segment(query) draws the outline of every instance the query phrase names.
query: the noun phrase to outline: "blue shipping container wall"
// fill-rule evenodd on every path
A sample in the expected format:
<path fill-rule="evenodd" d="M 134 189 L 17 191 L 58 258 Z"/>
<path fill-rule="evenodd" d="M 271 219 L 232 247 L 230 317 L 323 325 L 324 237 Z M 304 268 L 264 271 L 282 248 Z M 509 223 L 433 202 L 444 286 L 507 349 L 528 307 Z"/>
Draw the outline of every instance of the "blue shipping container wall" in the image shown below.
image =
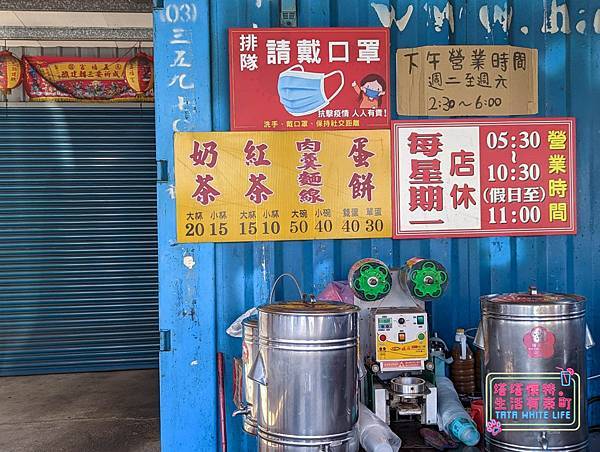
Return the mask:
<path fill-rule="evenodd" d="M 155 40 L 157 107 L 157 159 L 168 161 L 168 181 L 158 185 L 159 218 L 160 328 L 171 331 L 170 351 L 161 352 L 161 436 L 164 451 L 213 451 L 218 440 L 215 353 L 222 350 L 226 356 L 227 412 L 231 414 L 231 360 L 240 354 L 240 340 L 228 337 L 224 330 L 238 315 L 250 307 L 264 302 L 275 277 L 285 271 L 297 275 L 306 291 L 319 292 L 331 279 L 343 279 L 353 261 L 366 256 L 376 256 L 391 265 L 398 265 L 413 255 L 436 258 L 447 266 L 451 279 L 449 293 L 432 306 L 434 328 L 446 339 L 451 339 L 456 327 L 476 327 L 479 317 L 479 295 L 488 293 L 523 290 L 533 283 L 545 291 L 576 292 L 589 298 L 588 321 L 593 334 L 600 335 L 597 295 L 600 290 L 600 235 L 593 233 L 600 217 L 593 215 L 600 207 L 600 169 L 600 158 L 593 159 L 600 132 L 600 118 L 595 114 L 600 93 L 600 0 L 439 1 L 435 0 L 297 0 L 300 27 L 385 26 L 391 29 L 392 56 L 397 48 L 437 44 L 509 44 L 539 49 L 539 104 L 541 116 L 573 116 L 577 117 L 578 234 L 574 236 L 514 238 L 407 240 L 338 240 L 261 243 L 177 245 L 175 233 L 175 203 L 169 185 L 174 183 L 172 129 L 202 131 L 229 129 L 229 92 L 227 38 L 228 27 L 274 27 L 279 25 L 279 1 L 262 0 L 166 0 L 163 8 L 155 10 Z M 248 451 L 254 448 L 254 440 L 241 432 L 241 419 L 228 417 L 229 451 Z M 598 346 L 589 353 L 589 373 L 600 373 L 600 350 Z M 170 67 L 178 49 L 185 49 L 190 68 Z M 287 284 L 278 297 L 295 297 L 293 287 Z M 590 395 L 600 394 L 599 379 L 590 384 Z M 600 423 L 600 409 L 593 409 L 591 424 Z M 184 256 L 192 256 L 195 265 L 184 266 Z"/>

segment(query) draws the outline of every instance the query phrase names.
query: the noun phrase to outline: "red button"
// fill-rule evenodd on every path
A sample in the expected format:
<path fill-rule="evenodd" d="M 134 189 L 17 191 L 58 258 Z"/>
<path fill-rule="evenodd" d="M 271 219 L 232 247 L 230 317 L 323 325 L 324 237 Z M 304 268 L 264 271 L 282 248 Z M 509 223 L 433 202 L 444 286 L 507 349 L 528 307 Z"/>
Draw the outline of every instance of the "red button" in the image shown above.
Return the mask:
<path fill-rule="evenodd" d="M 381 342 L 385 342 L 387 338 L 386 335 L 381 334 L 379 338 Z"/>

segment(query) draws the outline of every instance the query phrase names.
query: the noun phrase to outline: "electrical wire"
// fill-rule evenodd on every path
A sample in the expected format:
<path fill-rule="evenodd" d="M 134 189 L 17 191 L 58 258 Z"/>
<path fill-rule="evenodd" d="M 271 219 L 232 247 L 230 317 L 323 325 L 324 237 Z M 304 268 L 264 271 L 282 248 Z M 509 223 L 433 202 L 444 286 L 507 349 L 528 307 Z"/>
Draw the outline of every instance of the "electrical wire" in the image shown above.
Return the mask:
<path fill-rule="evenodd" d="M 587 402 L 588 406 L 592 404 L 600 401 L 600 396 L 594 396 L 590 398 L 589 398 Z"/>
<path fill-rule="evenodd" d="M 446 351 L 449 351 L 449 349 L 445 341 L 444 340 L 437 336 L 433 336 L 429 338 L 430 343 L 431 342 L 440 342 L 444 347 Z"/>
<path fill-rule="evenodd" d="M 299 282 L 298 281 L 294 275 L 290 273 L 283 273 L 277 277 L 271 289 L 268 305 L 272 303 L 273 298 L 277 285 L 281 279 L 286 276 L 292 279 L 299 293 L 300 297 L 300 299 L 304 299 L 304 294 L 300 288 Z"/>
<path fill-rule="evenodd" d="M 476 326 L 475 328 L 471 328 L 467 329 L 464 330 L 465 334 L 465 336 L 473 341 L 474 341 L 476 336 L 474 336 L 467 334 L 468 332 L 473 331 L 477 331 L 478 328 Z"/>
<path fill-rule="evenodd" d="M 587 404 L 588 408 L 591 404 L 598 402 L 600 402 L 600 396 L 593 396 L 587 400 Z M 593 425 L 588 427 L 588 432 L 592 433 L 593 432 L 600 432 L 600 425 Z M 596 376 L 590 378 L 596 378 L 600 377 L 600 375 L 596 375 Z"/>
<path fill-rule="evenodd" d="M 587 400 L 587 406 L 597 402 L 600 402 L 600 396 L 593 396 Z M 588 428 L 589 433 L 596 432 L 600 432 L 600 425 L 593 425 Z"/>

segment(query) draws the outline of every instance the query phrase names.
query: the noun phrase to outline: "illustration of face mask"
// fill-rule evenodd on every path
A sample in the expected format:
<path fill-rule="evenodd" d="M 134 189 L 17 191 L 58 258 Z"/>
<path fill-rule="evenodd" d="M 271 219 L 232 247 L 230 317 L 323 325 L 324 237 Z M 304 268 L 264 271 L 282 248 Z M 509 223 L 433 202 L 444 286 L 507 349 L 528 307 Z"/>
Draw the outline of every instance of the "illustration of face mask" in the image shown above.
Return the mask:
<path fill-rule="evenodd" d="M 379 91 L 368 88 L 365 88 L 365 94 L 371 99 L 375 99 L 379 97 Z"/>
<path fill-rule="evenodd" d="M 315 112 L 323 108 L 329 104 L 333 98 L 338 95 L 344 84 L 344 78 L 343 73 L 339 70 L 333 71 L 328 74 L 309 72 L 305 72 L 303 67 L 299 64 L 291 67 L 279 75 L 278 84 L 278 93 L 280 97 L 280 101 L 284 107 L 291 115 L 298 116 L 304 116 Z M 337 73 L 341 77 L 341 82 L 336 91 L 327 99 L 325 91 L 325 79 Z"/>

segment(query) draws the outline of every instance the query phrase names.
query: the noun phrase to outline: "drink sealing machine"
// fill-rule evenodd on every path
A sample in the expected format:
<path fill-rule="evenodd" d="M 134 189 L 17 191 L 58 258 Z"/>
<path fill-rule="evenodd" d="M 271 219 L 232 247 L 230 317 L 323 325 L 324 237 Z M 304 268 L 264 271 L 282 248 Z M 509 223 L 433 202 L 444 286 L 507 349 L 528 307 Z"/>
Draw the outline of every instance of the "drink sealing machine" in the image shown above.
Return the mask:
<path fill-rule="evenodd" d="M 415 257 L 407 261 L 403 267 L 397 270 L 388 268 L 382 261 L 370 258 L 360 260 L 351 267 L 348 280 L 355 297 L 354 304 L 360 308 L 359 323 L 360 354 L 367 371 L 361 380 L 361 395 L 364 402 L 378 417 L 388 423 L 409 418 L 426 425 L 437 424 L 437 390 L 435 385 L 436 365 L 440 366 L 442 376 L 445 363 L 442 356 L 439 360 L 429 351 L 439 346 L 437 338 L 430 337 L 425 303 L 440 298 L 447 288 L 448 276 L 445 268 L 434 260 Z"/>

